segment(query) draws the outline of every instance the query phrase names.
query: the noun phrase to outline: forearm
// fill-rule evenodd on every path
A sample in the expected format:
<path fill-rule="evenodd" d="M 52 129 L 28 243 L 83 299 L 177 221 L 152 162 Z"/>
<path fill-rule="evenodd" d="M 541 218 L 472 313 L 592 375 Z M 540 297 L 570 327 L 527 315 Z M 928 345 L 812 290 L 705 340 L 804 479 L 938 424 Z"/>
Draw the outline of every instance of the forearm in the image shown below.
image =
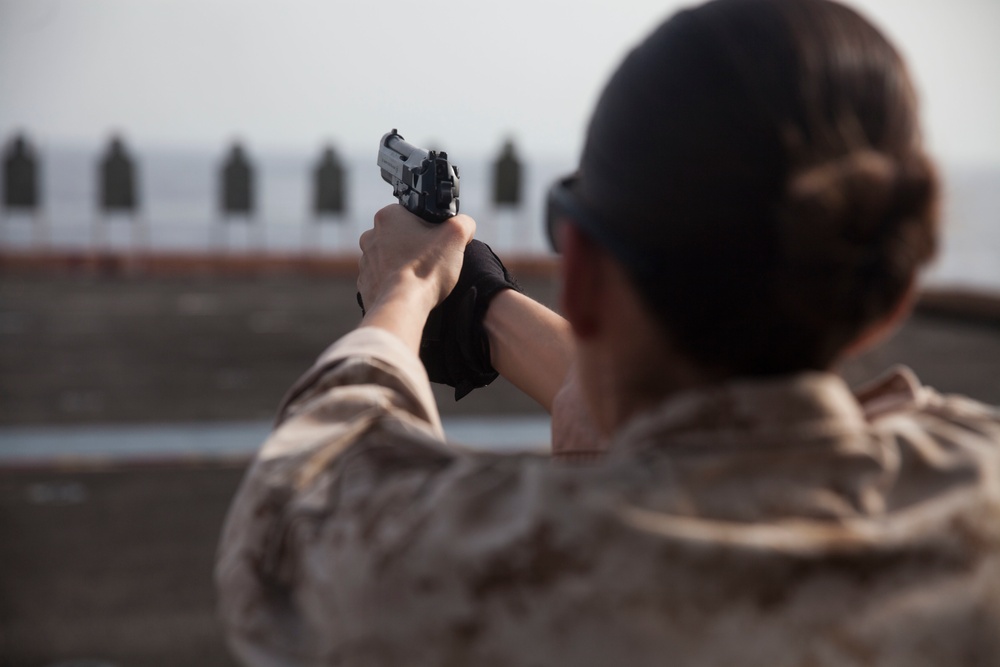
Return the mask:
<path fill-rule="evenodd" d="M 368 309 L 360 324 L 361 327 L 376 327 L 392 333 L 401 340 L 418 357 L 423 329 L 430 311 L 434 304 L 433 294 L 426 289 L 401 287 L 387 293 Z"/>
<path fill-rule="evenodd" d="M 489 339 L 492 364 L 501 375 L 544 407 L 547 411 L 551 411 L 553 399 L 565 381 L 573 354 L 573 342 L 570 328 L 566 320 L 541 304 L 514 290 L 505 290 L 497 295 L 491 303 L 484 319 L 484 326 Z"/>

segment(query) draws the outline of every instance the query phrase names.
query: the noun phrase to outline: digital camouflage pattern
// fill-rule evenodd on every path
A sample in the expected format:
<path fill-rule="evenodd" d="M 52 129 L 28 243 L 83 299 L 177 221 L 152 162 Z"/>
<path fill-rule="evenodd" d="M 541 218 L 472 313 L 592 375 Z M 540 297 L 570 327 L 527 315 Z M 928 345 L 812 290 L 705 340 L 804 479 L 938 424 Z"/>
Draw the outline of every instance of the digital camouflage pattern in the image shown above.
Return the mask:
<path fill-rule="evenodd" d="M 739 382 L 677 396 L 625 426 L 601 460 L 566 463 L 541 456 L 484 455 L 445 443 L 437 411 L 420 361 L 387 332 L 361 328 L 334 345 L 293 389 L 282 408 L 277 427 L 248 473 L 227 520 L 216 569 L 221 611 L 233 651 L 248 665 L 407 665 L 552 666 L 556 665 L 977 666 L 1000 665 L 1000 414 L 980 403 L 922 388 L 910 371 L 898 369 L 855 396 L 836 375 L 816 373 L 760 382 Z"/>

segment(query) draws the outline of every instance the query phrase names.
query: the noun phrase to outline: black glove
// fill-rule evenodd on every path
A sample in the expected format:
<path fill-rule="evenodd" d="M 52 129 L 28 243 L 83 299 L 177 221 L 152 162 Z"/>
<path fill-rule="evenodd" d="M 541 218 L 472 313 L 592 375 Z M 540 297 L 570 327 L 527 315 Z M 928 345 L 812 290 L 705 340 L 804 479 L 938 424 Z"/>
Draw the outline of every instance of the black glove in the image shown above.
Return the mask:
<path fill-rule="evenodd" d="M 431 312 L 423 332 L 420 355 L 431 381 L 455 387 L 455 400 L 460 400 L 474 389 L 490 384 L 499 374 L 491 365 L 489 341 L 483 325 L 483 319 L 492 298 L 506 288 L 522 291 L 514 279 L 488 245 L 474 239 L 465 249 L 463 265 L 458 282 L 448 297 Z"/>

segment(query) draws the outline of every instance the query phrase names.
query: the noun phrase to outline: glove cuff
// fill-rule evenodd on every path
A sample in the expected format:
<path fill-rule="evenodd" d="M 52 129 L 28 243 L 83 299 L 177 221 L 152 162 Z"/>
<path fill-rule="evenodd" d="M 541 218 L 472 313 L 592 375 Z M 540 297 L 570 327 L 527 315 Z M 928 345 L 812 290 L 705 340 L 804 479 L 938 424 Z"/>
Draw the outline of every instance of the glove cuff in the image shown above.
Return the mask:
<path fill-rule="evenodd" d="M 466 249 L 462 271 L 457 285 L 441 305 L 432 312 L 433 327 L 425 327 L 421 350 L 421 356 L 431 380 L 455 387 L 456 402 L 475 389 L 488 385 L 500 374 L 492 367 L 489 340 L 483 322 L 492 299 L 504 289 L 521 290 L 516 281 L 489 246 L 474 239 Z"/>

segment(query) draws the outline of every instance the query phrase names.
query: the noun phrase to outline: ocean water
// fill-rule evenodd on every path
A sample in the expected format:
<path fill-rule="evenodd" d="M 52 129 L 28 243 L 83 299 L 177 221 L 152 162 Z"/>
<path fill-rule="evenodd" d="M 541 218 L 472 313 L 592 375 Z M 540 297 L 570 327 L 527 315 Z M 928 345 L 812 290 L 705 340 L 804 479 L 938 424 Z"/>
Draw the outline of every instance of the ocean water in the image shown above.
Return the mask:
<path fill-rule="evenodd" d="M 379 208 L 394 201 L 375 164 L 375 154 L 343 156 L 346 169 L 348 210 L 344 217 L 315 220 L 310 210 L 312 170 L 319 155 L 249 153 L 255 167 L 256 211 L 251 222 L 232 219 L 224 224 L 218 211 L 218 178 L 223 152 L 161 151 L 137 153 L 141 229 L 145 230 L 144 246 L 152 250 L 186 252 L 243 251 L 357 253 L 357 240 Z M 944 165 L 945 191 L 943 251 L 925 278 L 927 285 L 962 286 L 1000 292 L 1000 164 L 991 166 Z M 97 152 L 48 146 L 41 153 L 45 232 L 40 239 L 31 217 L 23 215 L 6 216 L 0 223 L 0 244 L 7 249 L 27 249 L 43 243 L 58 250 L 83 250 L 93 246 L 97 208 Z M 451 155 L 461 170 L 461 210 L 477 219 L 479 236 L 501 253 L 549 254 L 542 227 L 544 194 L 550 182 L 573 168 L 573 159 L 525 160 L 523 201 L 519 208 L 498 210 L 490 204 L 491 160 L 486 158 Z M 134 219 L 117 215 L 105 220 L 106 247 L 125 249 L 137 241 Z"/>

